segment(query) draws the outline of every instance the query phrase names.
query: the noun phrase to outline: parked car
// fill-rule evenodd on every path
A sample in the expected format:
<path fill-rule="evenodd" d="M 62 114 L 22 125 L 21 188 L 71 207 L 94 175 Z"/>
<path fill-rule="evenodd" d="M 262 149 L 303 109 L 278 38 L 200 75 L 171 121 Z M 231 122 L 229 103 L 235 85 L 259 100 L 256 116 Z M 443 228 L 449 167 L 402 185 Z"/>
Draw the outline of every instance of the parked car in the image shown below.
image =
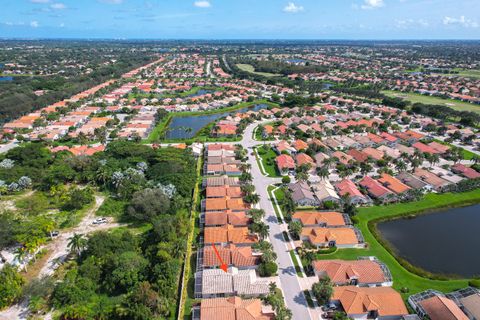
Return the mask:
<path fill-rule="evenodd" d="M 51 232 L 51 237 L 57 237 L 59 235 L 59 231 L 56 230 Z"/>
<path fill-rule="evenodd" d="M 105 218 L 99 218 L 95 219 L 92 223 L 92 224 L 97 225 L 107 223 L 107 219 Z"/>

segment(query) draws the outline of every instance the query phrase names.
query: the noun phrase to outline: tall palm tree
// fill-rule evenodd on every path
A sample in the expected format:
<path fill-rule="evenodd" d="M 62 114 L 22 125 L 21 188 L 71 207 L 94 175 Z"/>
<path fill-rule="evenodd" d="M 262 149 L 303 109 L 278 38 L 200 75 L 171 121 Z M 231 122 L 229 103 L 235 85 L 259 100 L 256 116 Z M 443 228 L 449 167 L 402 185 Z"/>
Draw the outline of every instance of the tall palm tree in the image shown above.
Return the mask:
<path fill-rule="evenodd" d="M 329 177 L 329 170 L 327 166 L 323 166 L 321 167 L 317 167 L 316 171 L 318 176 L 323 179 Z"/>
<path fill-rule="evenodd" d="M 86 245 L 86 240 L 82 234 L 73 233 L 75 234 L 73 236 L 69 238 L 68 247 L 69 247 L 71 251 L 73 251 L 79 256 L 85 247 Z"/>

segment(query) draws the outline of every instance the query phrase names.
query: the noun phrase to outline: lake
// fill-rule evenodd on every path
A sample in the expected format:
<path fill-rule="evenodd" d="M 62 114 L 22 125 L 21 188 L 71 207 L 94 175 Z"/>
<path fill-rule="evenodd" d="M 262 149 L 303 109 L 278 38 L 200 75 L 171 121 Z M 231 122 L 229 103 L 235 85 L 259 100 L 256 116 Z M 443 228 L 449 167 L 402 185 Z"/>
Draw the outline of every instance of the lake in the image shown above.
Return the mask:
<path fill-rule="evenodd" d="M 480 275 L 480 204 L 466 207 L 450 209 L 430 214 L 422 215 L 412 219 L 402 219 L 379 223 L 377 227 L 384 238 L 389 241 L 398 254 L 413 264 L 433 273 L 454 274 L 469 278 L 475 275 Z"/>
<path fill-rule="evenodd" d="M 218 119 L 226 116 L 232 114 L 240 113 L 244 113 L 248 111 L 257 111 L 263 109 L 268 106 L 264 104 L 258 104 L 251 107 L 248 107 L 229 112 L 225 112 L 221 113 L 205 115 L 200 115 L 181 117 L 173 117 L 166 134 L 166 139 L 186 139 L 194 137 L 198 131 L 212 122 Z M 186 132 L 185 128 L 190 128 L 193 130 Z"/>

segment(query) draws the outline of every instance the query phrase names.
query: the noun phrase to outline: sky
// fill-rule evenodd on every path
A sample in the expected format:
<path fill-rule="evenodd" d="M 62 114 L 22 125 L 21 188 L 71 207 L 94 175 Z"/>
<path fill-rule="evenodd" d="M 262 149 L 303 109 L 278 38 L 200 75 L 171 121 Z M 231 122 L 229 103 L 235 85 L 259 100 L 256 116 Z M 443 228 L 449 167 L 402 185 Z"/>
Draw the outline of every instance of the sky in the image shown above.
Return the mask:
<path fill-rule="evenodd" d="M 0 38 L 92 38 L 133 39 L 360 39 L 480 39 L 480 0 L 286 0 L 81 0 L 0 0 Z"/>

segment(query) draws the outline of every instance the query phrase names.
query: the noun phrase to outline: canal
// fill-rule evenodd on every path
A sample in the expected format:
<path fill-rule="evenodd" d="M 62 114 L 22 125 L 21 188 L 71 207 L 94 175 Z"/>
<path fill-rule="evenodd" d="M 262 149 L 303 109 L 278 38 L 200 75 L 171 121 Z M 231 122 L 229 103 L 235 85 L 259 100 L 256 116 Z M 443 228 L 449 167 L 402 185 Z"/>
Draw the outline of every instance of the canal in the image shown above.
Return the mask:
<path fill-rule="evenodd" d="M 445 274 L 455 274 L 463 277 L 470 278 L 480 274 L 480 205 L 450 209 L 430 214 L 421 215 L 411 219 L 401 219 L 380 223 L 376 226 L 384 239 L 388 240 L 398 255 L 404 258 L 414 265 L 420 267 L 429 272 Z"/>
<path fill-rule="evenodd" d="M 213 114 L 205 115 L 199 115 L 180 117 L 173 117 L 169 126 L 166 133 L 166 139 L 186 139 L 194 137 L 198 131 L 207 125 L 216 120 L 231 114 L 242 113 L 249 111 L 257 111 L 263 109 L 268 106 L 264 104 L 258 104 L 253 106 L 240 109 L 233 111 Z"/>

